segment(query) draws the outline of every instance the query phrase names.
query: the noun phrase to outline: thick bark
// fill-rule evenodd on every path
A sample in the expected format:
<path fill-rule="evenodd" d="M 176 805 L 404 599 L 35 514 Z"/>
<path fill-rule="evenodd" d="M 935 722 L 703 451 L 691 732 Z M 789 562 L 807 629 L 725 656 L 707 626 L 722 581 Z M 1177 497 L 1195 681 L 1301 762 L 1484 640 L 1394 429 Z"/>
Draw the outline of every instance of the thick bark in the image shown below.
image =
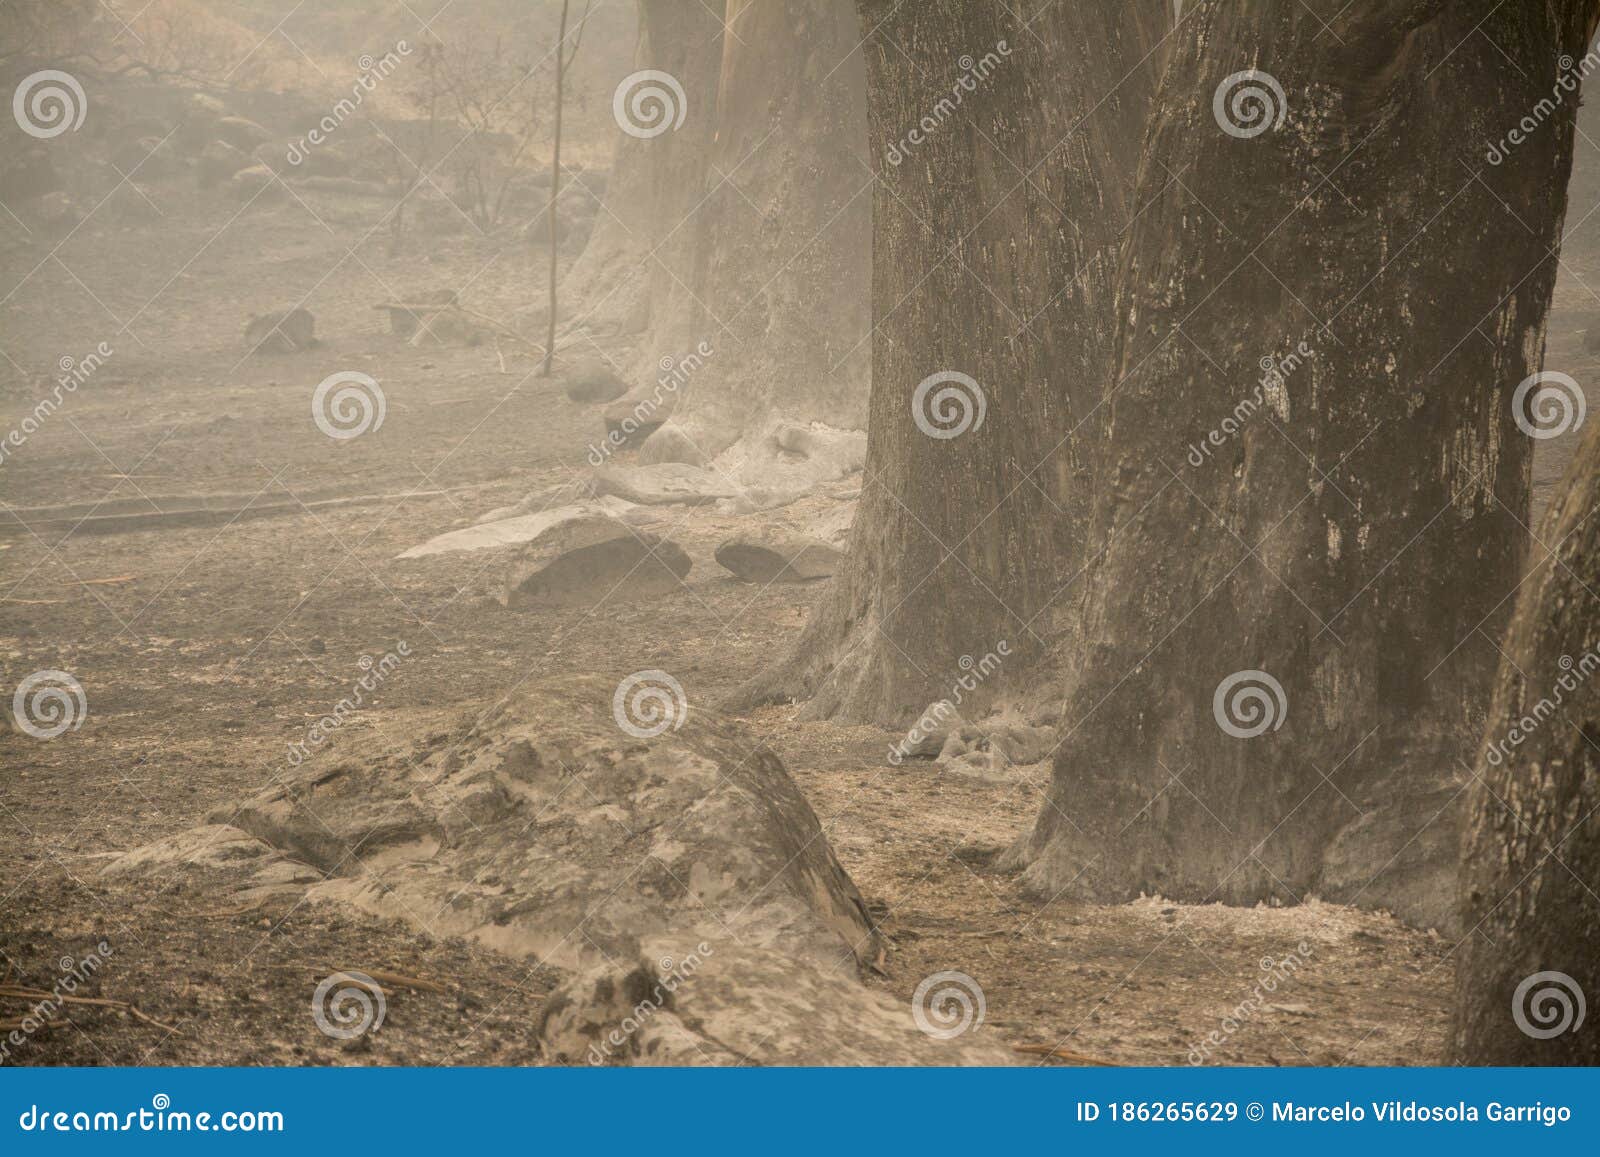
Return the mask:
<path fill-rule="evenodd" d="M 1521 591 L 1477 768 L 1462 859 L 1461 897 L 1465 935 L 1458 952 L 1454 1061 L 1458 1063 L 1501 1065 L 1600 1064 L 1600 1009 L 1587 1008 L 1584 1022 L 1578 1020 L 1579 1003 L 1600 999 L 1600 678 L 1600 566 L 1600 423 L 1593 422 L 1538 535 L 1537 563 Z"/>
<path fill-rule="evenodd" d="M 969 662 L 1009 645 L 1008 675 L 1039 654 L 1074 600 L 1089 494 L 1089 449 L 1097 439 L 1095 404 L 1109 360 L 1118 236 L 1132 215 L 1132 191 L 1144 121 L 1156 79 L 1152 51 L 1166 31 L 1163 7 L 1107 0 L 1045 6 L 1027 24 L 1007 6 L 959 0 L 912 4 L 861 0 L 867 59 L 869 132 L 878 181 L 874 193 L 872 384 L 866 477 L 847 566 L 815 609 L 794 655 L 741 691 L 736 703 L 807 697 L 809 715 L 897 723 L 944 696 Z M 965 374 L 975 385 L 958 380 L 926 384 L 937 374 Z M 938 403 L 943 388 L 964 396 Z"/>
<path fill-rule="evenodd" d="M 694 289 L 696 342 L 704 338 L 717 352 L 681 388 L 670 423 L 644 442 L 642 460 L 704 462 L 745 434 L 757 435 L 776 417 L 860 429 L 866 422 L 871 225 L 864 77 L 858 19 L 852 5 L 838 0 L 728 0 L 716 133 L 703 206 L 696 212 L 703 250 L 678 279 Z"/>
<path fill-rule="evenodd" d="M 1312 892 L 1442 927 L 1452 923 L 1463 784 L 1490 695 L 1500 606 L 1516 585 L 1526 549 L 1531 442 L 1513 422 L 1512 392 L 1540 366 L 1571 158 L 1574 98 L 1496 166 L 1487 151 L 1550 92 L 1560 54 L 1582 55 L 1580 4 L 1415 3 L 1383 6 L 1205 0 L 1185 8 L 1185 34 L 1161 90 L 1125 269 L 1118 371 L 1111 381 L 1109 451 L 1093 533 L 1107 550 L 1091 581 L 1082 672 L 1067 698 L 1051 798 L 1016 855 L 1036 891 L 1117 902 L 1147 892 L 1195 901 L 1295 901 Z M 1267 103 L 1235 100 L 1241 70 L 1252 67 L 1272 76 L 1248 81 Z"/>
<path fill-rule="evenodd" d="M 602 335 L 645 334 L 661 321 L 659 314 L 677 291 L 670 270 L 686 261 L 682 254 L 693 249 L 694 236 L 678 227 L 690 218 L 703 195 L 714 133 L 718 74 L 722 45 L 722 25 L 715 12 L 702 5 L 674 0 L 639 0 L 639 38 L 635 64 L 637 69 L 669 73 L 682 87 L 686 106 L 681 126 L 644 137 L 620 131 L 603 205 L 587 246 L 562 281 L 562 296 L 573 305 L 572 323 Z M 674 113 L 659 105 L 646 110 L 648 116 Z"/>

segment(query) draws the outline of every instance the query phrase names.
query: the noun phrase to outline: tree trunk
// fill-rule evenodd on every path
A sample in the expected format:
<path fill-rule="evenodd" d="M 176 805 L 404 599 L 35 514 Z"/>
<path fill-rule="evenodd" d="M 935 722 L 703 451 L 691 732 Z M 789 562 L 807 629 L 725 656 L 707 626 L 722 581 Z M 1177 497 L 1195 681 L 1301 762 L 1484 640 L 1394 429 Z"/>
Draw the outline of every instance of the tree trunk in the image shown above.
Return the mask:
<path fill-rule="evenodd" d="M 555 355 L 558 314 L 558 275 L 560 235 L 557 209 L 560 193 L 562 129 L 565 73 L 567 61 L 566 34 L 570 0 L 563 0 L 555 49 L 554 110 L 551 167 L 551 182 L 547 213 L 549 254 L 548 259 L 548 313 L 545 348 L 541 366 L 541 376 L 550 376 Z"/>
<path fill-rule="evenodd" d="M 1498 659 L 1493 640 L 1525 557 L 1532 443 L 1513 420 L 1513 391 L 1540 366 L 1570 166 L 1575 96 L 1499 165 L 1486 161 L 1491 146 L 1550 94 L 1558 56 L 1584 50 L 1579 0 L 1547 5 L 1423 1 L 1381 6 L 1239 0 L 1184 4 L 1185 31 L 1158 101 L 1124 278 L 1118 372 L 1111 381 L 1109 454 L 1093 532 L 1106 551 L 1091 584 L 1082 672 L 1066 702 L 1050 800 L 1015 856 L 1036 892 L 1120 902 L 1145 892 L 1193 901 L 1296 901 L 1309 895 L 1391 910 L 1424 926 L 1452 924 L 1462 791 Z"/>
<path fill-rule="evenodd" d="M 682 228 L 703 196 L 715 124 L 715 107 L 722 32 L 721 20 L 707 6 L 675 0 L 639 0 L 639 39 L 635 62 L 638 69 L 668 73 L 683 88 L 683 121 L 675 128 L 661 128 L 655 119 L 631 121 L 637 132 L 620 131 L 604 202 L 587 245 L 563 280 L 564 295 L 576 305 L 572 324 L 602 336 L 646 334 L 677 290 L 668 269 L 682 263 L 681 252 L 692 247 L 693 236 Z M 625 120 L 629 117 L 627 98 L 653 82 L 642 80 L 621 88 Z M 675 111 L 658 104 L 646 113 L 675 119 Z M 656 82 L 654 88 L 676 101 L 670 90 Z"/>
<path fill-rule="evenodd" d="M 1458 952 L 1454 1062 L 1491 1065 L 1600 1064 L 1600 1009 L 1583 1009 L 1587 1001 L 1600 999 L 1600 678 L 1600 598 L 1595 595 L 1600 544 L 1600 423 L 1593 422 L 1537 537 L 1536 554 L 1542 557 L 1522 587 L 1478 764 L 1463 852 L 1461 890 L 1465 935 Z"/>
<path fill-rule="evenodd" d="M 853 7 L 841 0 L 728 0 L 714 144 L 704 203 L 695 214 L 705 252 L 677 278 L 700 299 L 691 346 L 703 338 L 715 351 L 677 396 L 672 421 L 644 442 L 641 460 L 704 462 L 745 434 L 756 436 L 777 417 L 861 429 L 866 423 L 871 225 L 864 76 L 859 21 Z M 663 347 L 649 351 L 657 357 L 680 351 Z"/>
<path fill-rule="evenodd" d="M 945 695 L 973 660 L 1009 645 L 1008 674 L 1040 653 L 1074 602 L 1090 488 L 1089 450 L 1099 436 L 1096 403 L 1109 362 L 1118 236 L 1129 220 L 1141 136 L 1156 77 L 1152 51 L 1166 31 L 1164 8 L 1109 0 L 1044 6 L 1027 24 L 1009 6 L 960 0 L 908 4 L 861 0 L 866 41 L 869 135 L 878 181 L 874 192 L 872 384 L 866 476 L 847 566 L 818 604 L 794 654 L 741 691 L 734 705 L 807 697 L 807 715 L 897 724 Z"/>

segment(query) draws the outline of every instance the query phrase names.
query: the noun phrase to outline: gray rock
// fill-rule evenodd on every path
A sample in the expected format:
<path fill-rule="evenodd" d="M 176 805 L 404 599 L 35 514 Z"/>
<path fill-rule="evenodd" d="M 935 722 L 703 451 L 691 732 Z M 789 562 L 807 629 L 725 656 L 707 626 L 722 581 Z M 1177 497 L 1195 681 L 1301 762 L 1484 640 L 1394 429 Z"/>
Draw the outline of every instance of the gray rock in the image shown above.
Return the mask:
<path fill-rule="evenodd" d="M 596 495 L 612 495 L 640 505 L 705 505 L 739 494 L 739 488 L 719 473 L 681 463 L 659 463 L 646 466 L 626 466 L 611 462 L 596 472 L 593 482 Z"/>
<path fill-rule="evenodd" d="M 796 532 L 769 528 L 734 536 L 717 547 L 714 555 L 719 564 L 743 581 L 764 584 L 776 582 L 805 582 L 832 576 L 843 562 L 843 553 L 827 543 Z"/>
<path fill-rule="evenodd" d="M 272 140 L 272 134 L 262 126 L 246 118 L 237 116 L 224 116 L 215 121 L 215 132 L 218 137 L 237 148 L 247 152 L 253 151 L 256 147 Z"/>
<path fill-rule="evenodd" d="M 603 361 L 595 360 L 579 364 L 569 373 L 565 389 L 566 396 L 573 402 L 588 404 L 602 404 L 614 401 L 627 393 L 628 385 Z"/>
<path fill-rule="evenodd" d="M 501 600 L 507 608 L 516 610 L 547 606 L 578 606 L 593 608 L 608 600 L 633 601 L 676 591 L 693 563 L 677 543 L 635 528 L 607 514 L 583 512 L 553 524 L 519 550 L 507 573 Z"/>
<path fill-rule="evenodd" d="M 980 1029 L 944 1042 L 919 1032 L 909 1004 L 861 984 L 859 970 L 880 948 L 863 900 L 830 849 L 817 818 L 777 757 L 736 724 L 697 708 L 693 684 L 679 692 L 665 684 L 660 734 L 639 739 L 618 724 L 647 722 L 635 708 L 616 706 L 613 681 L 585 675 L 529 684 L 487 711 L 471 707 L 447 732 L 401 740 L 364 732 L 344 751 L 317 753 L 242 806 L 217 809 L 216 823 L 119 856 L 102 870 L 109 875 L 167 880 L 177 868 L 250 890 L 298 888 L 306 898 L 406 921 L 436 936 L 460 936 L 573 974 L 547 1000 L 537 1031 L 543 1055 L 559 1064 L 1005 1064 L 1014 1058 Z"/>
<path fill-rule="evenodd" d="M 253 164 L 234 173 L 227 183 L 228 190 L 238 201 L 255 202 L 278 200 L 287 195 L 279 184 L 273 169 L 261 164 Z"/>

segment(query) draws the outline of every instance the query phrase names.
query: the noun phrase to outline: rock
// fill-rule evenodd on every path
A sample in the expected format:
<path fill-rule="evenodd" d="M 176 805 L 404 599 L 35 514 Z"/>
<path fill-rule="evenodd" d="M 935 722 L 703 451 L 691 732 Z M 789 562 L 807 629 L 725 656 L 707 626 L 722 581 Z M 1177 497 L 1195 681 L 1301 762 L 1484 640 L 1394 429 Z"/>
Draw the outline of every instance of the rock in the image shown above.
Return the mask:
<path fill-rule="evenodd" d="M 765 584 L 776 582 L 803 582 L 832 576 L 843 561 L 843 553 L 824 542 L 792 531 L 770 528 L 738 535 L 717 546 L 715 553 L 716 561 L 742 581 Z"/>
<path fill-rule="evenodd" d="M 670 417 L 677 403 L 678 391 L 665 389 L 657 383 L 637 387 L 608 406 L 602 414 L 607 441 L 618 447 L 637 446 L 657 430 Z"/>
<path fill-rule="evenodd" d="M 613 598 L 624 601 L 643 599 L 675 591 L 691 568 L 691 560 L 679 545 L 604 514 L 583 513 L 555 522 L 522 548 L 509 568 L 500 601 L 511 610 L 543 606 L 594 606 Z"/>
<path fill-rule="evenodd" d="M 635 508 L 617 499 L 608 499 L 563 506 L 546 510 L 520 513 L 514 507 L 502 508 L 503 517 L 481 520 L 471 526 L 436 536 L 395 556 L 400 561 L 449 553 L 468 552 L 506 548 L 533 541 L 552 527 L 575 518 L 597 515 L 623 516 Z"/>
<path fill-rule="evenodd" d="M 217 137 L 245 152 L 251 152 L 258 146 L 269 142 L 273 139 L 271 133 L 261 125 L 244 117 L 226 115 L 219 118 L 215 123 L 215 130 Z"/>
<path fill-rule="evenodd" d="M 407 339 L 415 334 L 422 320 L 442 308 L 457 304 L 457 296 L 454 290 L 446 288 L 405 293 L 400 300 L 380 303 L 373 308 L 387 311 L 390 333 Z"/>
<path fill-rule="evenodd" d="M 955 758 L 947 760 L 942 755 L 939 761 L 943 774 L 953 775 L 986 783 L 1009 783 L 1015 778 L 1011 771 L 1012 764 L 997 747 L 984 751 L 969 751 Z"/>
<path fill-rule="evenodd" d="M 447 346 L 476 347 L 493 340 L 494 332 L 490 327 L 472 317 L 456 306 L 447 306 L 419 318 L 419 324 L 409 340 L 411 346 Z"/>
<path fill-rule="evenodd" d="M 625 382 L 604 362 L 597 359 L 579 364 L 568 375 L 565 392 L 570 401 L 586 404 L 600 404 L 612 402 L 626 393 L 628 388 Z"/>
<path fill-rule="evenodd" d="M 559 1064 L 678 1066 L 792 1065 L 797 1066 L 1015 1065 L 1016 1055 L 981 1029 L 938 1040 L 919 1031 L 911 1004 L 862 986 L 847 969 L 799 966 L 775 951 L 723 939 L 686 944 L 682 937 L 647 940 L 635 956 L 585 970 L 549 995 L 537 1028 L 545 1056 Z M 972 996 L 977 983 L 962 978 L 931 987 L 924 1006 L 959 988 Z M 952 1011 L 952 1002 L 935 1004 L 929 1011 Z M 669 958 L 674 968 L 660 967 Z"/>
<path fill-rule="evenodd" d="M 222 101 L 214 96 L 200 91 L 191 91 L 188 95 L 188 104 L 190 113 L 206 116 L 216 119 L 220 119 L 228 115 L 226 107 Z"/>
<path fill-rule="evenodd" d="M 245 341 L 252 355 L 285 354 L 306 350 L 318 344 L 314 336 L 315 320 L 310 311 L 299 307 L 287 310 L 252 316 L 244 330 Z"/>
<path fill-rule="evenodd" d="M 971 726 L 962 717 L 954 704 L 946 699 L 931 704 L 911 726 L 900 742 L 902 754 L 905 758 L 936 757 L 942 752 L 952 734 L 960 736 L 963 729 Z"/>
<path fill-rule="evenodd" d="M 679 463 L 663 463 L 646 466 L 627 466 L 612 462 L 597 471 L 592 482 L 596 495 L 612 495 L 641 505 L 661 505 L 672 504 L 705 505 L 740 494 L 739 488 L 715 472 Z"/>
<path fill-rule="evenodd" d="M 237 199 L 248 202 L 266 202 L 280 199 L 287 195 L 279 184 L 273 170 L 265 165 L 253 164 L 234 173 L 228 182 L 228 190 Z"/>
<path fill-rule="evenodd" d="M 543 1054 L 561 1064 L 830 1064 L 1013 1063 L 1011 1053 L 980 1030 L 938 1041 L 918 1030 L 910 1005 L 860 983 L 860 965 L 875 958 L 880 944 L 862 898 L 832 853 L 817 818 L 775 754 L 733 722 L 696 708 L 693 692 L 654 672 L 662 711 L 648 716 L 608 678 L 569 677 L 528 684 L 488 710 L 470 707 L 444 732 L 399 740 L 364 732 L 347 749 L 306 760 L 257 797 L 217 809 L 219 822 L 119 856 L 103 870 L 123 877 L 171 878 L 174 864 L 236 885 L 298 887 L 311 902 L 342 904 L 410 923 L 435 937 L 468 937 L 502 953 L 567 970 L 572 974 L 546 1001 L 536 1029 Z M 637 737 L 652 719 L 657 735 Z"/>

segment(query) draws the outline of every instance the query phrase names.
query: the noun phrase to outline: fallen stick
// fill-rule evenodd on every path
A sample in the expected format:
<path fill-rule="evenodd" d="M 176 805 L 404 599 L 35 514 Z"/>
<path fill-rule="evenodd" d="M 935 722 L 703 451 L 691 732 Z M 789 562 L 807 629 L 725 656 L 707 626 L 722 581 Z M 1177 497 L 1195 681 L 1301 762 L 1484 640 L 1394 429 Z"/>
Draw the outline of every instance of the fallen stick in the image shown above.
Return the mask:
<path fill-rule="evenodd" d="M 142 1021 L 176 1035 L 184 1035 L 176 1027 L 168 1025 L 149 1016 L 129 1002 L 108 998 L 97 998 L 60 995 L 45 990 L 31 989 L 15 985 L 0 986 L 0 998 L 38 1002 L 46 1000 L 59 1003 L 111 1008 L 125 1011 Z"/>
<path fill-rule="evenodd" d="M 78 579 L 68 580 L 79 585 L 87 586 L 114 585 L 137 581 L 137 576 L 132 573 L 118 576 L 85 580 Z"/>
<path fill-rule="evenodd" d="M 1058 1046 L 1030 1044 L 1011 1045 L 1013 1052 L 1070 1061 L 1081 1064 L 1103 1067 L 1123 1067 L 1117 1062 L 1092 1056 Z"/>
<path fill-rule="evenodd" d="M 358 974 L 371 979 L 375 984 L 447 995 L 453 994 L 455 990 L 438 982 L 384 970 L 374 969 L 348 968 L 330 969 L 323 966 L 308 964 L 290 964 L 273 967 L 286 971 L 302 971 L 316 975 L 341 974 L 353 977 Z"/>

